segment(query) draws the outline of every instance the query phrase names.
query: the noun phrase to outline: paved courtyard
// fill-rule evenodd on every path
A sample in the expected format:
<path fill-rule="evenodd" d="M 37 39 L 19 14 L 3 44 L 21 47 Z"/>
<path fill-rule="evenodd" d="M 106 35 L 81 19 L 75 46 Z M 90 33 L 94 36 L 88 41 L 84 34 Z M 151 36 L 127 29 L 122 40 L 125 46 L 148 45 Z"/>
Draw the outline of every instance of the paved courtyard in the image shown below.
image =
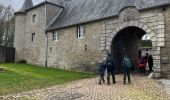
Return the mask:
<path fill-rule="evenodd" d="M 164 87 L 167 84 L 162 85 L 161 83 L 165 83 L 169 84 L 169 81 L 163 80 L 155 80 L 147 79 L 146 75 L 145 77 L 140 75 L 134 74 L 136 75 L 132 75 L 132 84 L 127 84 L 125 85 L 124 86 L 122 81 L 123 75 L 116 75 L 116 79 L 117 83 L 116 84 L 106 85 L 108 84 L 99 85 L 98 82 L 98 77 L 96 78 L 82 80 L 69 83 L 64 85 L 54 86 L 49 88 L 37 90 L 30 91 L 17 94 L 10 95 L 2 97 L 0 99 L 4 99 L 27 100 L 53 100 L 170 100 L 170 96 Z"/>

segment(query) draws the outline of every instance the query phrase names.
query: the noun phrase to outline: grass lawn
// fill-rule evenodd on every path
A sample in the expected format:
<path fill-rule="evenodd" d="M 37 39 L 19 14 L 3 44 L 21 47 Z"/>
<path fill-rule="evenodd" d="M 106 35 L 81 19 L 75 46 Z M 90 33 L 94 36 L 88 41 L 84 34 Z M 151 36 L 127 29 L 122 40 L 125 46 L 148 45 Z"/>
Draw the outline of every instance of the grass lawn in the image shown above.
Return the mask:
<path fill-rule="evenodd" d="M 45 68 L 36 66 L 25 64 L 0 64 L 0 67 L 5 69 L 7 71 L 0 71 L 0 95 L 5 95 L 13 93 L 17 93 L 19 92 L 26 91 L 34 89 L 38 89 L 46 87 L 53 86 L 66 83 L 72 81 L 80 79 L 89 78 L 95 76 L 92 74 L 79 72 L 60 70 L 61 69 Z"/>

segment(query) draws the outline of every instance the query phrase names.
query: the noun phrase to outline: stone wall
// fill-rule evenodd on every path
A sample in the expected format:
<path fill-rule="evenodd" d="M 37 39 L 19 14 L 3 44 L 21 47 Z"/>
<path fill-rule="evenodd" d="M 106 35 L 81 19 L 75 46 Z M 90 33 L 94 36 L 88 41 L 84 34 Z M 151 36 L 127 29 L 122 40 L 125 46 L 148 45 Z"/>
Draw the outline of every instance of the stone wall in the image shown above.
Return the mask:
<path fill-rule="evenodd" d="M 25 13 L 19 14 L 21 13 L 16 14 L 16 19 L 15 24 L 16 28 L 15 33 L 15 41 L 14 43 L 16 48 L 16 61 L 22 60 L 26 60 L 29 63 L 39 65 L 45 65 L 46 57 L 46 38 L 45 31 L 46 25 L 47 23 L 47 27 L 61 12 L 62 8 L 49 4 L 45 5 L 47 6 L 43 5 L 30 10 Z M 36 15 L 36 20 L 34 24 L 32 21 L 32 17 L 35 13 Z M 32 33 L 35 33 L 36 37 L 35 38 L 35 42 L 32 42 Z M 45 13 L 46 12 L 48 13 Z"/>
<path fill-rule="evenodd" d="M 24 45 L 25 39 L 24 41 L 25 37 L 24 39 L 25 35 L 25 28 L 26 24 L 24 23 L 26 23 L 25 19 L 26 21 L 25 13 L 22 13 L 18 14 L 20 13 L 17 14 L 16 12 L 15 17 L 15 28 L 14 43 L 14 47 L 16 48 L 16 52 L 15 59 L 17 61 L 23 60 L 24 56 L 23 51 L 24 53 L 23 49 L 24 51 Z"/>
<path fill-rule="evenodd" d="M 16 23 L 15 32 L 15 40 L 14 45 L 16 49 L 16 61 L 22 60 L 26 60 L 28 63 L 33 64 L 40 65 L 44 65 L 45 63 L 45 42 L 46 44 L 45 37 L 45 7 L 43 4 L 42 6 L 35 8 L 37 9 L 32 9 L 25 13 L 17 13 L 15 17 L 16 18 L 15 25 Z M 36 33 L 35 42 L 32 42 L 32 33 Z M 35 23 L 32 22 L 32 18 L 35 13 L 36 15 L 36 19 Z"/>
<path fill-rule="evenodd" d="M 83 70 L 90 71 L 96 70 L 97 65 L 96 65 L 100 59 L 100 36 L 104 29 L 103 22 L 104 21 L 97 21 L 99 22 L 94 22 L 86 24 L 84 24 L 85 30 L 85 34 L 84 38 L 78 39 L 77 36 L 77 27 L 75 26 L 63 29 L 57 30 L 59 33 L 59 40 L 55 42 L 53 41 L 52 40 L 52 33 L 48 33 L 49 39 L 49 46 L 48 53 L 49 51 L 48 64 L 49 66 L 58 67 L 65 69 Z"/>
<path fill-rule="evenodd" d="M 106 28 L 106 33 L 103 33 L 101 39 L 101 50 L 104 50 L 106 47 L 106 50 L 111 51 L 111 46 L 112 40 L 117 33 L 121 30 L 130 26 L 135 26 L 142 29 L 143 30 L 151 37 L 153 48 L 154 67 L 155 77 L 160 77 L 161 75 L 160 55 L 160 48 L 165 46 L 165 38 L 164 27 L 165 29 L 164 22 L 164 16 L 161 8 L 150 9 L 142 11 L 139 12 L 136 8 L 132 7 L 129 7 L 121 11 L 120 14 L 118 18 L 113 18 L 106 20 L 105 26 Z M 106 45 L 104 41 L 106 37 Z M 103 57 L 104 59 L 106 55 L 103 55 Z"/>
<path fill-rule="evenodd" d="M 170 59 L 169 61 L 170 57 L 170 6 L 166 6 L 164 10 L 165 10 L 164 17 L 165 15 L 165 20 L 164 18 L 165 22 L 165 46 L 161 48 L 161 62 L 162 70 L 161 68 L 163 77 L 168 78 L 170 78 Z"/>
<path fill-rule="evenodd" d="M 24 52 L 24 60 L 25 58 L 27 62 L 32 64 L 41 65 L 45 65 L 45 59 L 46 45 L 45 28 L 45 6 L 43 5 L 35 9 L 33 9 L 31 10 L 26 13 L 26 27 L 25 31 L 26 29 L 25 36 L 25 42 L 24 47 L 25 45 Z M 32 17 L 35 13 L 36 15 L 36 19 L 35 23 L 32 23 Z M 32 40 L 32 33 L 35 33 L 35 40 L 33 43 Z"/>

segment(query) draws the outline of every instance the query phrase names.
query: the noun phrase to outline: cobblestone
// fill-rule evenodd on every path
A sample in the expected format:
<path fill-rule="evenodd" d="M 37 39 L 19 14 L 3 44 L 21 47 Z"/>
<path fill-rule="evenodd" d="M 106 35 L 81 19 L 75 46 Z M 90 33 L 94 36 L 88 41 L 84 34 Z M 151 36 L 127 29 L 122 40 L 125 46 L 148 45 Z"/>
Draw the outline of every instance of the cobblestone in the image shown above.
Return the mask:
<path fill-rule="evenodd" d="M 164 79 L 162 79 L 158 81 L 163 85 L 163 86 L 167 93 L 168 94 L 170 95 L 170 80 Z"/>
<path fill-rule="evenodd" d="M 123 85 L 123 75 L 116 75 L 116 80 L 117 82 L 118 83 L 109 85 L 105 84 L 99 85 L 98 82 L 98 77 L 96 78 L 88 79 L 77 81 L 62 85 L 55 86 L 48 88 L 26 92 L 22 92 L 22 93 L 5 96 L 0 97 L 3 99 L 17 100 L 21 100 L 26 99 L 31 100 L 35 99 L 36 100 L 170 100 L 170 94 L 166 93 L 166 91 L 160 83 L 160 81 L 149 79 L 147 79 L 147 77 L 134 74 L 136 75 L 132 75 L 132 84 L 129 84 Z"/>

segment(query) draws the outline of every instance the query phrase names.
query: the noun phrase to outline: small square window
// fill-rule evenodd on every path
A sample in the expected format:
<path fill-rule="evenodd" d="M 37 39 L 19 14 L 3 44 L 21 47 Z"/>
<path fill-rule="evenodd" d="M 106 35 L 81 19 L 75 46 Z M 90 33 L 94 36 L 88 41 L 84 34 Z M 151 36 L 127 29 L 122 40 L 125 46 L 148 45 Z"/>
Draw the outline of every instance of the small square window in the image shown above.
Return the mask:
<path fill-rule="evenodd" d="M 35 23 L 36 21 L 36 15 L 35 13 L 32 17 L 32 23 Z"/>
<path fill-rule="evenodd" d="M 83 38 L 84 36 L 84 26 L 78 26 L 77 29 L 77 37 L 79 38 Z"/>
<path fill-rule="evenodd" d="M 59 35 L 57 31 L 54 31 L 53 34 L 53 41 L 58 41 L 58 39 Z"/>
<path fill-rule="evenodd" d="M 32 42 L 35 42 L 35 33 L 32 33 Z"/>

